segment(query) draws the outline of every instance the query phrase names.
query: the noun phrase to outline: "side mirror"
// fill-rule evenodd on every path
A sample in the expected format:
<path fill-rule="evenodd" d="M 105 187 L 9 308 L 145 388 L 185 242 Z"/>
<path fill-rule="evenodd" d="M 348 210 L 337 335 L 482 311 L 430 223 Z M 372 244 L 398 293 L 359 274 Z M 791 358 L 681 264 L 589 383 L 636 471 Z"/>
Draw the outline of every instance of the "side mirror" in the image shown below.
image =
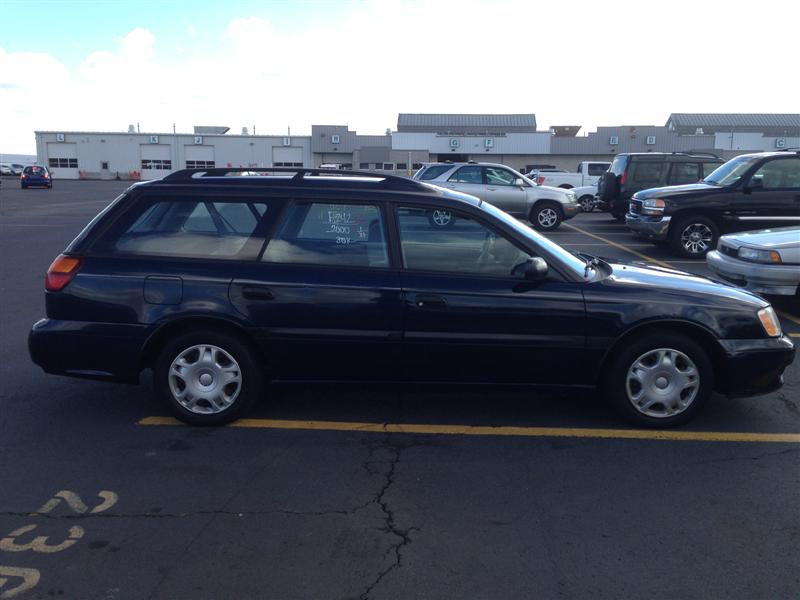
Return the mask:
<path fill-rule="evenodd" d="M 754 175 L 750 180 L 747 186 L 748 190 L 763 189 L 763 175 Z"/>
<path fill-rule="evenodd" d="M 514 184 L 515 186 L 520 187 L 525 187 L 525 183 L 523 179 L 521 178 L 516 178 Z"/>
<path fill-rule="evenodd" d="M 530 257 L 525 261 L 515 266 L 512 270 L 512 275 L 516 276 L 521 275 L 528 281 L 542 281 L 547 275 L 549 268 L 545 260 L 539 257 Z"/>

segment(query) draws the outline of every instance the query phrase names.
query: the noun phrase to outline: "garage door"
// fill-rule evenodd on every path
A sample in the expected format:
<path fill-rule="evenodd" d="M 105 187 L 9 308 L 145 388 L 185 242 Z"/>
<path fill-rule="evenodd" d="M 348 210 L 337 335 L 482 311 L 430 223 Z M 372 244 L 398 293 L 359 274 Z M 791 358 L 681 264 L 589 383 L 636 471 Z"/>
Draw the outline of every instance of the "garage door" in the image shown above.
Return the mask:
<path fill-rule="evenodd" d="M 215 168 L 214 146 L 192 145 L 188 145 L 184 147 L 185 157 L 185 167 L 190 169 L 199 168 Z"/>
<path fill-rule="evenodd" d="M 303 147 L 273 147 L 272 152 L 272 166 L 299 167 L 303 166 Z"/>
<path fill-rule="evenodd" d="M 147 144 L 141 146 L 141 179 L 157 179 L 163 177 L 172 170 L 171 151 L 171 146 L 164 144 Z"/>
<path fill-rule="evenodd" d="M 47 143 L 48 166 L 52 172 L 54 178 L 71 179 L 78 179 L 80 166 L 77 157 L 77 145 L 74 143 Z"/>

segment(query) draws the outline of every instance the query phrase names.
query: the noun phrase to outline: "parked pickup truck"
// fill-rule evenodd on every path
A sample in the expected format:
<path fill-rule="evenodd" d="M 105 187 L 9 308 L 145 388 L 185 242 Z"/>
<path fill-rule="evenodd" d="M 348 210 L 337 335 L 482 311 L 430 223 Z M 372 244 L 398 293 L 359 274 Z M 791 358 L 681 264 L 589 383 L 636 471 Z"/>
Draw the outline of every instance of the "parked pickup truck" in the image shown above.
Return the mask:
<path fill-rule="evenodd" d="M 536 182 L 540 185 L 570 189 L 576 187 L 587 186 L 595 184 L 602 175 L 610 166 L 610 162 L 601 162 L 585 161 L 578 164 L 576 173 L 539 172 L 536 178 Z"/>

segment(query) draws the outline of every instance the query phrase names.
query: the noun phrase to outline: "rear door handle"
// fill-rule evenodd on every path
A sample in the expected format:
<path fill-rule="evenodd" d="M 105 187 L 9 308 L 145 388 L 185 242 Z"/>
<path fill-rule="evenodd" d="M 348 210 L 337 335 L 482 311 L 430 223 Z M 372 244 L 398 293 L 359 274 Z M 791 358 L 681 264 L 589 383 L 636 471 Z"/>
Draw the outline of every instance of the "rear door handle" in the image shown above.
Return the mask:
<path fill-rule="evenodd" d="M 246 299 L 255 300 L 274 300 L 274 295 L 270 288 L 257 286 L 245 286 L 242 290 L 242 297 Z"/>
<path fill-rule="evenodd" d="M 416 307 L 424 309 L 445 309 L 447 305 L 445 298 L 437 295 L 416 295 L 415 302 Z"/>

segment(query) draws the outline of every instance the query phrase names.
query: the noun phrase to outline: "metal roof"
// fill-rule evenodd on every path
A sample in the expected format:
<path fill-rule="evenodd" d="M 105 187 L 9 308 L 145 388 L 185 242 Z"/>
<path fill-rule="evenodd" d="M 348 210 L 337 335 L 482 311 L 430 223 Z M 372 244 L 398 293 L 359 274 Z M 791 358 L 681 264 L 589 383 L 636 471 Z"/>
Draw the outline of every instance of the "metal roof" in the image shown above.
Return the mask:
<path fill-rule="evenodd" d="M 398 131 L 449 131 L 474 130 L 513 131 L 536 132 L 536 119 L 534 114 L 417 114 L 401 113 L 398 117 Z"/>
<path fill-rule="evenodd" d="M 779 128 L 796 129 L 800 128 L 800 114 L 775 114 L 753 113 L 746 114 L 730 113 L 672 113 L 669 118 L 667 123 L 672 122 L 678 127 L 713 128 Z"/>

